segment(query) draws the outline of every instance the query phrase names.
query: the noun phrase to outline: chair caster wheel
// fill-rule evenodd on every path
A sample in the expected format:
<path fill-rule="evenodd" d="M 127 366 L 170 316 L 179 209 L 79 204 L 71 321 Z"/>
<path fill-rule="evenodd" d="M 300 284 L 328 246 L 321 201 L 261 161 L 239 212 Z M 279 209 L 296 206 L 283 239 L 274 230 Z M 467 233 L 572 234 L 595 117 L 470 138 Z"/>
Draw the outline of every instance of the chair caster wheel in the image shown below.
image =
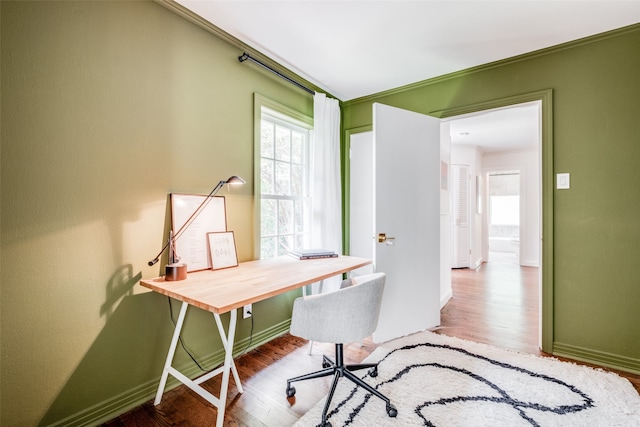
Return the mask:
<path fill-rule="evenodd" d="M 391 404 L 387 404 L 386 410 L 389 417 L 396 417 L 398 413 L 397 410 L 395 406 Z"/>
<path fill-rule="evenodd" d="M 368 373 L 373 378 L 377 377 L 378 373 L 377 367 L 374 367 L 370 369 Z"/>
<path fill-rule="evenodd" d="M 288 398 L 294 397 L 296 393 L 296 391 L 295 387 L 291 386 L 288 385 L 286 390 L 286 394 Z"/>

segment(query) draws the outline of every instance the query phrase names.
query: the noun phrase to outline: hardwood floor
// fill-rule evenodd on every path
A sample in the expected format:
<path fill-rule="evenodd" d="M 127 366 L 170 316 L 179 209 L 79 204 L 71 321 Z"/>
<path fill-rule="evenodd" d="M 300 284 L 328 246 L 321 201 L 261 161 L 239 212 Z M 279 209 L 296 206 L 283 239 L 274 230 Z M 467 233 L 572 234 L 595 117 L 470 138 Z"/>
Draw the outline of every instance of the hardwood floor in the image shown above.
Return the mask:
<path fill-rule="evenodd" d="M 538 348 L 539 305 L 538 304 L 538 268 L 522 267 L 507 261 L 493 261 L 482 265 L 478 270 L 460 269 L 452 271 L 453 297 L 441 311 L 441 325 L 435 332 L 522 352 L 543 355 Z M 309 356 L 307 341 L 286 334 L 236 359 L 236 365 L 243 383 L 244 393 L 239 394 L 231 381 L 224 426 L 273 427 L 290 426 L 327 394 L 330 380 L 326 378 L 296 383 L 296 398 L 287 399 L 285 395 L 286 379 L 304 373 L 319 369 L 323 353 L 332 354 L 333 345 L 315 343 Z M 211 425 L 215 422 L 216 410 L 188 388 L 181 386 L 165 393 L 161 405 L 154 406 L 152 400 L 104 424 L 109 427 L 126 426 L 194 426 Z M 356 363 L 368 356 L 376 347 L 369 339 L 362 343 L 345 345 L 345 363 Z M 219 376 L 205 383 L 205 387 L 219 394 Z M 640 393 L 640 376 L 618 372 L 631 381 Z"/>
<path fill-rule="evenodd" d="M 539 303 L 538 268 L 520 266 L 507 258 L 500 258 L 499 261 L 484 263 L 478 270 L 468 269 L 452 269 L 453 297 L 441 311 L 441 326 L 437 332 L 444 334 L 526 353 L 539 354 Z"/>

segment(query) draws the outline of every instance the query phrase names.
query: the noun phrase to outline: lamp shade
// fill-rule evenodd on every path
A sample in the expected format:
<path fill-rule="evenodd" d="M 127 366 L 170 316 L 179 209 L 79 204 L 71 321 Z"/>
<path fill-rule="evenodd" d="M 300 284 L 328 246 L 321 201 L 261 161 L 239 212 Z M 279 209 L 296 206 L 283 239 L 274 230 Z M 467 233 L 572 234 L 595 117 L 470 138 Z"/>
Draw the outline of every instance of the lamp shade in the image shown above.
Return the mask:
<path fill-rule="evenodd" d="M 227 184 L 231 184 L 235 185 L 240 184 L 245 184 L 245 180 L 240 177 L 236 176 L 232 176 L 226 181 L 224 182 Z"/>

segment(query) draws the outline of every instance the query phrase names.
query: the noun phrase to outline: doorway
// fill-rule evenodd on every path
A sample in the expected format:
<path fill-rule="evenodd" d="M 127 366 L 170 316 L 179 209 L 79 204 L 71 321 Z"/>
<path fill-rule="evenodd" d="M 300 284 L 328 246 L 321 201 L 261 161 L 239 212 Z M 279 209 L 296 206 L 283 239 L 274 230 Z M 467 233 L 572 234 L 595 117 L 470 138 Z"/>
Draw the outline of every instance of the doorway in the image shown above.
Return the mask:
<path fill-rule="evenodd" d="M 519 202 L 513 211 L 519 215 L 519 223 L 508 226 L 516 231 L 507 236 L 501 236 L 507 239 L 504 243 L 517 244 L 519 249 L 519 261 L 521 265 L 536 267 L 541 266 L 541 194 L 542 190 L 541 145 L 541 130 L 540 125 L 541 103 L 538 101 L 519 104 L 448 118 L 451 146 L 451 165 L 462 164 L 468 165 L 469 182 L 465 184 L 468 188 L 469 218 L 469 268 L 477 268 L 484 262 L 490 261 L 490 246 L 495 246 L 499 241 L 489 239 L 489 233 L 496 230 L 488 225 L 491 215 L 490 197 L 488 193 L 489 173 L 498 174 L 511 174 L 515 180 L 510 195 L 519 197 L 495 199 L 496 203 L 512 203 L 516 198 Z"/>
<path fill-rule="evenodd" d="M 541 259 L 542 211 L 542 148 L 542 101 L 534 101 L 502 107 L 492 110 L 480 110 L 469 114 L 449 117 L 452 146 L 451 163 L 462 162 L 470 165 L 470 182 L 477 185 L 469 185 L 471 209 L 469 244 L 471 255 L 470 269 L 483 273 L 484 287 L 486 292 L 495 292 L 505 285 L 504 278 L 511 275 L 534 271 L 536 292 L 526 292 L 527 298 L 535 298 L 534 305 L 541 307 L 538 300 L 542 289 Z M 460 271 L 452 271 L 452 289 L 459 278 Z M 505 291 L 513 292 L 516 287 Z"/>
<path fill-rule="evenodd" d="M 535 196 L 538 204 L 533 216 L 526 219 L 528 224 L 538 224 L 535 236 L 530 230 L 520 236 L 520 252 L 525 246 L 528 254 L 534 253 L 539 266 L 537 275 L 540 298 L 540 344 L 543 351 L 551 352 L 553 345 L 553 216 L 553 191 L 554 187 L 553 164 L 553 137 L 552 90 L 548 89 L 529 93 L 428 113 L 441 118 L 444 126 L 463 118 L 481 115 L 489 111 L 500 109 L 506 109 L 523 104 L 536 104 L 538 117 L 534 125 L 538 131 L 537 146 L 537 157 L 532 165 L 526 165 L 526 177 L 520 177 L 524 180 L 537 182 L 537 190 L 520 195 L 521 200 Z M 486 172 L 478 161 L 471 177 L 470 189 L 473 194 L 471 200 L 471 215 L 475 218 L 469 223 L 474 229 L 473 233 L 480 233 L 481 239 L 474 239 L 481 244 L 471 249 L 475 252 L 475 258 L 482 262 L 488 258 L 488 246 L 484 239 L 487 234 L 482 222 L 477 222 L 477 215 L 483 215 L 487 212 L 486 187 Z M 441 283 L 441 306 L 451 297 L 450 268 L 442 262 L 441 277 L 447 276 L 447 280 Z M 442 253 L 450 252 L 450 225 L 448 211 L 440 214 L 447 219 L 446 225 L 441 228 L 440 238 L 447 246 Z M 351 139 L 354 135 L 371 131 L 371 125 L 345 130 L 347 154 Z M 452 162 L 449 153 L 442 151 L 441 159 L 443 175 L 442 184 L 446 189 L 447 169 Z M 345 197 L 349 199 L 350 162 L 348 155 L 345 159 Z M 448 190 L 439 201 L 441 206 L 448 205 Z M 353 238 L 347 234 L 344 248 L 348 251 Z M 523 238 L 535 243 L 532 247 L 523 244 Z M 349 224 L 349 204 L 345 206 L 347 224 Z M 492 163 L 484 166 L 494 169 Z"/>
<path fill-rule="evenodd" d="M 487 173 L 487 206 L 488 210 L 487 221 L 489 255 L 488 262 L 496 261 L 513 264 L 520 264 L 520 195 L 520 170 L 510 170 L 508 171 L 493 171 Z"/>

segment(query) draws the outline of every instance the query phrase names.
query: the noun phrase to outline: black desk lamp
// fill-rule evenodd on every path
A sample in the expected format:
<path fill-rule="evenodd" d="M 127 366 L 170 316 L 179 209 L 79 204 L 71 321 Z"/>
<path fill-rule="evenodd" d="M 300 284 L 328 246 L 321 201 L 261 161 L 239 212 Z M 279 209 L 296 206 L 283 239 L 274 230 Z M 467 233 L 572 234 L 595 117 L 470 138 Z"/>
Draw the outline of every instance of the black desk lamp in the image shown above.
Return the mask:
<path fill-rule="evenodd" d="M 160 257 L 165 250 L 169 247 L 169 258 L 168 263 L 165 268 L 165 280 L 170 281 L 177 281 L 186 279 L 187 275 L 187 264 L 179 262 L 181 258 L 176 254 L 175 243 L 177 240 L 204 209 L 221 188 L 226 184 L 243 184 L 246 182 L 238 176 L 231 176 L 229 179 L 220 181 L 179 229 L 175 234 L 171 230 L 168 241 L 154 259 L 148 262 L 148 266 L 152 266 L 158 262 Z"/>

